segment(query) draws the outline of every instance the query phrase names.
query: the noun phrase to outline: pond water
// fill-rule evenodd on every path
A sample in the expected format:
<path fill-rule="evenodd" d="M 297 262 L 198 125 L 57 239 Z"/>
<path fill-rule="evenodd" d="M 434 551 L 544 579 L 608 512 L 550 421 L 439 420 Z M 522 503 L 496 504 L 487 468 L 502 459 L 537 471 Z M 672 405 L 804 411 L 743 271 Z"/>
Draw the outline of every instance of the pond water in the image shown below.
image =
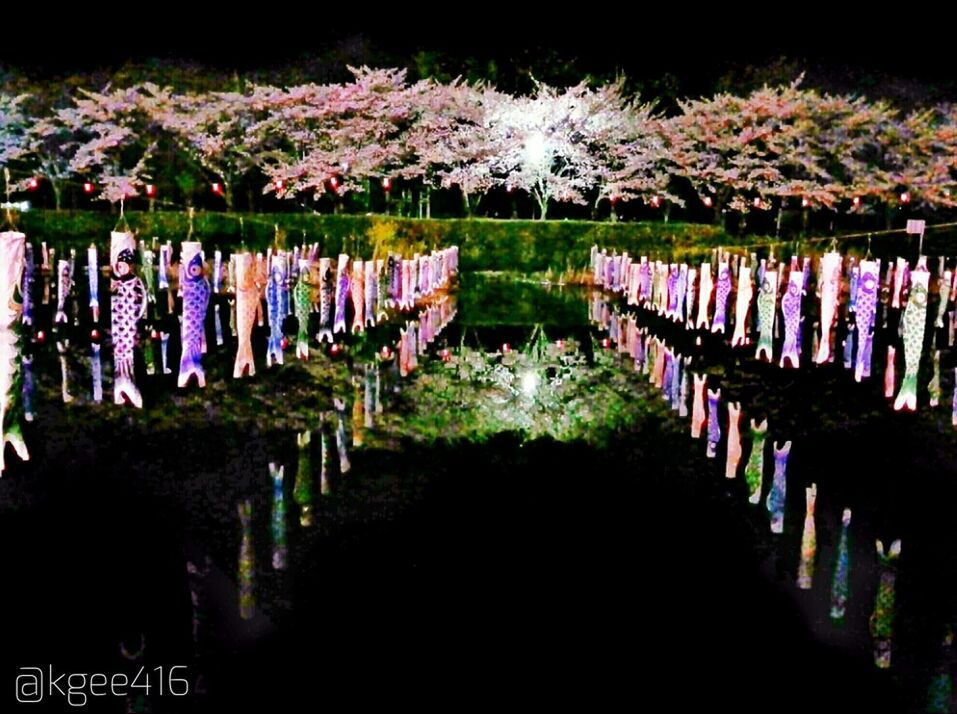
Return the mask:
<path fill-rule="evenodd" d="M 156 356 L 152 376 L 138 363 L 144 409 L 93 403 L 88 325 L 67 326 L 31 346 L 35 417 L 25 430 L 32 458 L 24 464 L 11 455 L 0 487 L 4 698 L 21 666 L 110 673 L 184 665 L 189 695 L 136 691 L 136 697 L 90 700 L 89 711 L 289 711 L 333 701 L 443 703 L 569 702 L 719 706 L 766 710 L 816 707 L 918 711 L 947 697 L 953 662 L 945 637 L 954 619 L 956 444 L 949 406 L 902 415 L 891 410 L 876 379 L 858 385 L 839 364 L 783 371 L 738 352 L 601 293 L 482 274 L 463 274 L 458 289 L 435 299 L 425 332 L 410 351 L 402 317 L 346 340 L 337 355 L 324 346 L 303 363 L 287 348 L 285 366 L 265 369 L 266 328 L 255 327 L 257 375 L 234 381 L 231 335 L 205 356 L 208 388 L 179 390 Z M 641 355 L 623 354 L 622 326 L 630 313 L 641 332 Z M 751 420 L 767 421 L 762 468 L 755 472 Z M 35 306 L 37 325 L 52 325 L 53 303 Z M 900 539 L 900 558 L 880 560 L 875 541 L 888 551 Z M 889 641 L 890 668 L 875 666 L 875 645 L 886 655 Z M 729 430 L 729 403 L 739 419 L 740 442 Z M 886 606 L 893 582 L 894 602 L 872 619 L 879 593 Z M 175 336 L 169 344 L 169 363 L 179 364 Z M 48 696 L 49 712 L 67 708 Z"/>

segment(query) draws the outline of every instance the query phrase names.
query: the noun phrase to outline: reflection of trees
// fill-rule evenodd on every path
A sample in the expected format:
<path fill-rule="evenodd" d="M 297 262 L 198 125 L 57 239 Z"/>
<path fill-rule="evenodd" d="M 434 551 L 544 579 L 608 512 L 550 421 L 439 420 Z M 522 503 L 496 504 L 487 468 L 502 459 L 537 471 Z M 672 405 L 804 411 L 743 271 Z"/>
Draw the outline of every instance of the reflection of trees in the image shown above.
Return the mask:
<path fill-rule="evenodd" d="M 617 430 L 633 422 L 637 416 L 647 410 L 647 403 L 635 397 L 634 377 L 621 367 L 614 353 L 593 347 L 591 356 L 574 341 L 550 341 L 541 326 L 536 326 L 522 349 L 492 352 L 461 345 L 446 362 L 428 362 L 404 393 L 407 411 L 392 418 L 390 426 L 417 440 L 458 439 L 482 441 L 499 432 L 519 431 L 529 438 L 549 437 L 559 440 L 604 441 Z"/>

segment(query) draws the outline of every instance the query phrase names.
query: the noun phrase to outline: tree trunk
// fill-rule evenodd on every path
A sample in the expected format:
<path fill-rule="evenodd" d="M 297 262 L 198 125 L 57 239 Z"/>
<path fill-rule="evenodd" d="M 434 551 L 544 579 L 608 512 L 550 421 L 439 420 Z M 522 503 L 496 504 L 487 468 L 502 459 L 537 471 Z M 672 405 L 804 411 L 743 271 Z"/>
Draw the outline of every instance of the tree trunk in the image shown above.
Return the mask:
<path fill-rule="evenodd" d="M 62 187 L 59 180 L 51 180 L 51 185 L 54 193 L 55 205 L 55 209 L 58 213 L 61 209 L 62 203 Z"/>
<path fill-rule="evenodd" d="M 252 213 L 256 211 L 255 210 L 254 192 L 251 186 L 247 188 L 248 208 L 248 212 Z"/>
<path fill-rule="evenodd" d="M 469 199 L 469 194 L 463 187 L 461 190 L 463 201 L 463 207 L 465 214 L 467 218 L 472 218 L 472 210 Z"/>
<path fill-rule="evenodd" d="M 781 233 L 781 229 L 783 213 L 783 201 L 778 207 L 776 221 L 775 237 L 779 238 Z"/>
<path fill-rule="evenodd" d="M 664 211 L 663 212 L 664 221 L 667 225 L 670 219 L 671 204 L 665 201 Z"/>
<path fill-rule="evenodd" d="M 427 220 L 431 218 L 431 187 L 427 185 L 424 187 L 425 193 L 425 198 L 426 216 Z"/>
<path fill-rule="evenodd" d="M 226 206 L 227 212 L 232 212 L 234 207 L 234 198 L 233 191 L 230 184 L 224 182 L 224 198 Z M 251 204 L 252 197 L 250 191 L 250 202 Z M 250 205 L 250 212 L 252 209 Z"/>

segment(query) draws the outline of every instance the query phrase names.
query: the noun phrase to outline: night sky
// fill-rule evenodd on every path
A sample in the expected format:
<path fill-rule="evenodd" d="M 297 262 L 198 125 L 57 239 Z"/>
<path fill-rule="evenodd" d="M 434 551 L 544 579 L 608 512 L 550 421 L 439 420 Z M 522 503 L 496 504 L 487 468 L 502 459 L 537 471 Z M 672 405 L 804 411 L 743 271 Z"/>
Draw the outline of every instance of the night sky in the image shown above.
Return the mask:
<path fill-rule="evenodd" d="M 556 6 L 519 3 L 309 4 L 304 9 L 281 3 L 240 10 L 226 3 L 157 2 L 125 4 L 121 10 L 109 11 L 102 3 L 40 19 L 25 6 L 3 10 L 8 23 L 0 29 L 0 63 L 41 77 L 120 66 L 127 60 L 180 59 L 227 71 L 262 70 L 297 62 L 311 56 L 333 57 L 380 66 L 409 64 L 419 50 L 440 53 L 453 70 L 468 58 L 509 67 L 568 62 L 579 72 L 607 76 L 619 71 L 639 81 L 653 81 L 669 73 L 677 78 L 682 95 L 711 92 L 718 77 L 785 58 L 843 91 L 868 74 L 871 86 L 899 78 L 951 87 L 957 80 L 957 54 L 952 52 L 948 24 L 917 16 L 903 8 L 863 13 L 804 3 L 780 10 L 736 4 L 698 8 L 677 3 L 619 5 L 610 3 L 583 5 L 580 17 Z"/>

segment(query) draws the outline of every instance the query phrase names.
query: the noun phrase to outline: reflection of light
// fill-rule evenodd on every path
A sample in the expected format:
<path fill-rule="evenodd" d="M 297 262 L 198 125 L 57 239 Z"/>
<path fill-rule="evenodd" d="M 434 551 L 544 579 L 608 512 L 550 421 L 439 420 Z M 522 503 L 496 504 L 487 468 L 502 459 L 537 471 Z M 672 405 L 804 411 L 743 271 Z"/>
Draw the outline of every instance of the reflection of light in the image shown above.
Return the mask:
<path fill-rule="evenodd" d="M 340 352 L 341 348 L 339 344 L 337 343 L 336 343 L 331 346 L 330 351 L 332 355 L 336 355 Z"/>
<path fill-rule="evenodd" d="M 534 372 L 527 372 L 522 376 L 521 383 L 521 391 L 527 396 L 532 396 L 538 388 L 539 382 L 539 376 Z"/>
<path fill-rule="evenodd" d="M 388 345 L 384 345 L 381 350 L 381 355 L 383 359 L 389 359 L 392 354 L 390 347 Z"/>
<path fill-rule="evenodd" d="M 564 340 L 560 339 L 556 341 L 556 347 L 561 350 L 564 349 L 565 344 Z"/>
<path fill-rule="evenodd" d="M 610 339 L 606 337 L 607 338 L 603 338 L 601 342 L 601 346 L 606 349 L 610 348 L 611 343 Z"/>

